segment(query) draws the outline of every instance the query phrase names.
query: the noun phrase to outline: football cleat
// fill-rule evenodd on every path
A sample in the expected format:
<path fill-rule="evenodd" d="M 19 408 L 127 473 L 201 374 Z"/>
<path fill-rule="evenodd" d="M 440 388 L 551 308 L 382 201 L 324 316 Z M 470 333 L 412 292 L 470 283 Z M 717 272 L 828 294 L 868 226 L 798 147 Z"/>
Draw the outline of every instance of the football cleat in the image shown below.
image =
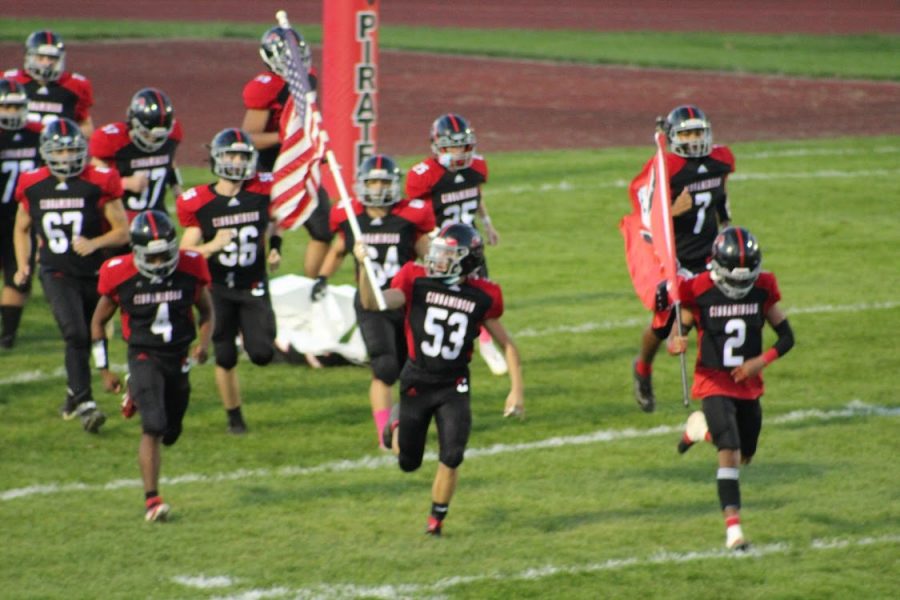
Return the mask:
<path fill-rule="evenodd" d="M 431 536 L 440 537 L 442 534 L 442 521 L 438 520 L 432 516 L 430 516 L 426 527 L 425 534 Z"/>
<path fill-rule="evenodd" d="M 503 355 L 491 340 L 479 340 L 479 351 L 482 357 L 493 374 L 498 376 L 505 375 L 508 371 L 508 366 Z"/>
<path fill-rule="evenodd" d="M 400 407 L 399 403 L 395 403 L 392 407 L 389 419 L 385 424 L 382 431 L 381 443 L 384 450 L 393 450 L 393 435 L 399 424 L 399 413 Z"/>
<path fill-rule="evenodd" d="M 685 430 L 681 439 L 678 444 L 678 452 L 683 455 L 694 443 L 710 439 L 710 435 L 704 413 L 701 411 L 694 411 L 688 418 L 685 426 Z"/>
<path fill-rule="evenodd" d="M 123 418 L 128 419 L 132 418 L 137 413 L 137 407 L 134 403 L 131 397 L 129 387 L 129 381 L 130 375 L 126 375 L 124 385 L 125 390 L 123 394 L 120 409 Z"/>
<path fill-rule="evenodd" d="M 655 411 L 655 399 L 652 386 L 651 375 L 643 376 L 639 374 L 636 367 L 637 361 L 635 360 L 633 364 L 634 392 L 636 401 L 638 405 L 644 412 L 651 413 Z"/>
<path fill-rule="evenodd" d="M 228 432 L 235 435 L 242 435 L 247 433 L 248 429 L 243 419 L 241 419 L 228 424 Z"/>
<path fill-rule="evenodd" d="M 157 496 L 148 500 L 146 506 L 145 520 L 148 522 L 162 522 L 166 521 L 171 509 L 169 505 L 162 501 L 161 497 Z"/>
<path fill-rule="evenodd" d="M 98 410 L 93 400 L 79 405 L 77 412 L 81 420 L 83 429 L 87 432 L 97 434 L 100 428 L 105 422 L 106 418 L 105 414 Z"/>
<path fill-rule="evenodd" d="M 726 548 L 738 552 L 743 552 L 749 550 L 750 544 L 746 540 L 744 536 L 740 525 L 732 525 L 726 529 Z"/>

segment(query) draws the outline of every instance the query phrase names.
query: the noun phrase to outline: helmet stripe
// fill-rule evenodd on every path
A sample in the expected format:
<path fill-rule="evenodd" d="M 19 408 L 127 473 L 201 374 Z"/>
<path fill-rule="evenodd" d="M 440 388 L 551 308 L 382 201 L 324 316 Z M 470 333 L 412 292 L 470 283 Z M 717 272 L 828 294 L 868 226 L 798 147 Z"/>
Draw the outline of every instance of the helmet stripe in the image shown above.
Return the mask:
<path fill-rule="evenodd" d="M 150 226 L 153 237 L 153 239 L 159 239 L 159 234 L 157 224 L 154 216 L 152 212 L 148 211 L 147 214 L 147 221 Z"/>
<path fill-rule="evenodd" d="M 736 228 L 735 233 L 737 238 L 740 256 L 740 266 L 744 268 L 745 262 L 745 256 L 744 241 L 741 228 Z"/>
<path fill-rule="evenodd" d="M 458 120 L 454 114 L 449 114 L 448 117 L 453 127 L 455 132 L 459 132 L 461 129 Z"/>
<path fill-rule="evenodd" d="M 165 106 L 163 100 L 162 95 L 158 90 L 154 90 L 154 95 L 155 93 L 157 103 L 159 107 L 160 121 L 160 125 L 165 125 Z"/>
<path fill-rule="evenodd" d="M 68 133 L 67 128 L 67 123 L 65 119 L 59 119 L 60 125 L 60 134 L 64 136 L 69 134 Z"/>

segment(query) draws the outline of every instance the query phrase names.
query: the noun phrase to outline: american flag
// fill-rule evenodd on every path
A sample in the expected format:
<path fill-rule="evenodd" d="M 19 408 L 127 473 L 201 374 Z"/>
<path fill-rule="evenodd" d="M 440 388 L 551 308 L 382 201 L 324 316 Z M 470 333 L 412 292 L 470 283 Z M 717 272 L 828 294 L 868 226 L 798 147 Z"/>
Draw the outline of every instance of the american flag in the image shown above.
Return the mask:
<path fill-rule="evenodd" d="M 320 164 L 326 152 L 327 134 L 321 127 L 322 118 L 315 104 L 316 93 L 311 91 L 306 70 L 300 59 L 300 54 L 293 35 L 285 35 L 290 49 L 287 78 L 290 95 L 282 116 L 280 126 L 281 149 L 274 166 L 270 208 L 270 215 L 281 229 L 292 230 L 299 228 L 309 217 L 318 204 L 318 191 L 321 181 Z"/>

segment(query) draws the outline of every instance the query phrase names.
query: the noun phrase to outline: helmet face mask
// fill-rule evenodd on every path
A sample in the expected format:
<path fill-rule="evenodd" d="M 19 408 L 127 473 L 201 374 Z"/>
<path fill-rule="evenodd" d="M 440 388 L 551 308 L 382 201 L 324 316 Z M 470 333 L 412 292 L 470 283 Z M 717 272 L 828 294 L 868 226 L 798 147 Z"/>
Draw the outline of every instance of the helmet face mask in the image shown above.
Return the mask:
<path fill-rule="evenodd" d="M 360 166 L 355 185 L 355 191 L 360 202 L 367 207 L 386 207 L 395 204 L 401 200 L 402 193 L 400 188 L 401 174 L 399 168 L 391 158 L 382 154 L 377 154 L 366 159 Z M 382 182 L 381 186 L 375 189 L 370 182 Z"/>
<path fill-rule="evenodd" d="M 61 38 L 56 33 L 46 30 L 31 32 L 26 41 L 26 49 L 24 63 L 24 70 L 33 78 L 40 81 L 49 82 L 58 80 L 65 68 L 65 46 Z"/>
<path fill-rule="evenodd" d="M 172 131 L 174 124 L 174 110 L 168 97 L 160 90 L 153 88 L 144 88 L 136 93 L 132 99 L 127 112 L 129 135 L 135 145 L 144 152 L 154 152 L 164 145 Z"/>
<path fill-rule="evenodd" d="M 740 299 L 744 297 L 752 290 L 761 270 L 761 252 L 756 238 L 744 228 L 736 227 L 729 227 L 719 233 L 714 243 L 712 255 L 710 262 L 710 276 L 717 288 L 730 299 Z"/>
<path fill-rule="evenodd" d="M 221 131 L 214 137 L 210 146 L 210 160 L 213 173 L 222 178 L 233 181 L 243 181 L 252 179 L 255 175 L 258 157 L 258 152 L 253 145 L 248 134 L 240 129 L 228 128 Z"/>
<path fill-rule="evenodd" d="M 668 115 L 664 124 L 664 129 L 668 139 L 670 151 L 679 156 L 693 158 L 708 156 L 712 148 L 712 127 L 704 112 L 694 105 L 682 105 L 672 110 Z"/>
<path fill-rule="evenodd" d="M 77 124 L 67 118 L 61 117 L 46 124 L 40 136 L 40 155 L 53 175 L 66 178 L 81 175 L 87 163 L 88 146 L 87 141 Z"/>
<path fill-rule="evenodd" d="M 293 36 L 299 50 L 301 62 L 306 70 L 310 69 L 312 62 L 311 50 L 309 46 L 298 32 L 292 28 L 286 30 L 279 27 L 273 27 L 264 33 L 260 42 L 260 56 L 269 69 L 285 79 L 287 75 L 290 51 L 287 36 Z"/>
<path fill-rule="evenodd" d="M 472 162 L 477 141 L 474 130 L 464 118 L 457 114 L 449 113 L 437 118 L 432 125 L 430 137 L 432 151 L 438 161 L 442 166 L 451 171 L 458 171 L 469 167 Z"/>
<path fill-rule="evenodd" d="M 135 265 L 141 274 L 155 282 L 159 282 L 172 274 L 177 267 L 179 256 L 178 243 L 175 228 L 168 216 L 163 212 L 155 210 L 149 210 L 141 213 L 136 216 L 130 227 L 131 244 Z"/>
<path fill-rule="evenodd" d="M 425 258 L 426 273 L 428 277 L 438 279 L 449 285 L 457 284 L 465 277 L 477 273 L 482 266 L 484 261 L 482 240 L 479 234 L 472 226 L 461 223 L 446 225 L 432 241 L 428 253 Z"/>
<path fill-rule="evenodd" d="M 0 79 L 0 129 L 8 130 L 12 131 L 21 129 L 25 127 L 27 118 L 27 97 L 24 87 L 16 81 L 4 79 Z"/>

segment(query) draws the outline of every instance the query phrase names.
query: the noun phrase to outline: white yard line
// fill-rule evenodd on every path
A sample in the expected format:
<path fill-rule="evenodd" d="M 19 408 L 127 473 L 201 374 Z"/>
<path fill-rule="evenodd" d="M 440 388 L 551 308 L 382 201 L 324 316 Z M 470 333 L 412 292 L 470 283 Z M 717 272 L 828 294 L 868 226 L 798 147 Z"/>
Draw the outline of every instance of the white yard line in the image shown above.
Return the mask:
<path fill-rule="evenodd" d="M 290 478 L 324 473 L 356 471 L 395 467 L 396 459 L 390 455 L 364 456 L 360 459 L 332 461 L 309 467 L 289 466 L 274 468 L 244 469 L 214 474 L 190 473 L 179 476 L 162 478 L 161 484 L 167 487 L 175 485 L 195 483 L 216 483 L 225 481 Z M 526 451 L 547 449 L 674 434 L 682 431 L 683 424 L 663 425 L 646 429 L 629 428 L 600 430 L 586 434 L 554 437 L 536 441 L 513 444 L 498 444 L 482 448 L 471 448 L 466 450 L 467 459 Z M 89 484 L 80 482 L 40 484 L 0 491 L 0 502 L 9 501 L 41 495 L 51 495 L 84 491 L 93 492 L 123 489 L 139 489 L 143 485 L 139 479 L 120 479 L 101 484 Z M 885 407 L 869 405 L 855 400 L 842 409 L 830 410 L 807 410 L 795 411 L 766 419 L 766 426 L 803 421 L 819 421 L 860 416 L 891 417 L 900 416 L 900 407 Z M 428 452 L 424 460 L 431 462 L 437 459 L 436 453 Z"/>
<path fill-rule="evenodd" d="M 661 551 L 644 557 L 636 556 L 612 559 L 600 562 L 568 565 L 547 564 L 516 572 L 480 574 L 443 578 L 432 583 L 420 584 L 400 584 L 366 585 L 347 583 L 321 584 L 295 589 L 279 586 L 270 588 L 245 590 L 222 596 L 216 596 L 213 600 L 252 600 L 288 597 L 298 600 L 349 600 L 357 598 L 375 598 L 395 600 L 409 599 L 444 598 L 447 591 L 461 585 L 481 584 L 494 581 L 536 581 L 560 575 L 579 575 L 658 565 L 687 563 L 714 560 L 748 560 L 761 558 L 766 556 L 816 552 L 877 545 L 893 545 L 900 542 L 900 535 L 889 534 L 877 537 L 820 539 L 813 540 L 808 546 L 800 546 L 785 542 L 755 546 L 748 552 L 738 554 L 722 549 L 714 549 L 684 552 Z M 180 576 L 172 579 L 184 585 L 201 589 L 209 589 L 209 585 L 193 586 L 186 582 L 196 578 Z"/>

